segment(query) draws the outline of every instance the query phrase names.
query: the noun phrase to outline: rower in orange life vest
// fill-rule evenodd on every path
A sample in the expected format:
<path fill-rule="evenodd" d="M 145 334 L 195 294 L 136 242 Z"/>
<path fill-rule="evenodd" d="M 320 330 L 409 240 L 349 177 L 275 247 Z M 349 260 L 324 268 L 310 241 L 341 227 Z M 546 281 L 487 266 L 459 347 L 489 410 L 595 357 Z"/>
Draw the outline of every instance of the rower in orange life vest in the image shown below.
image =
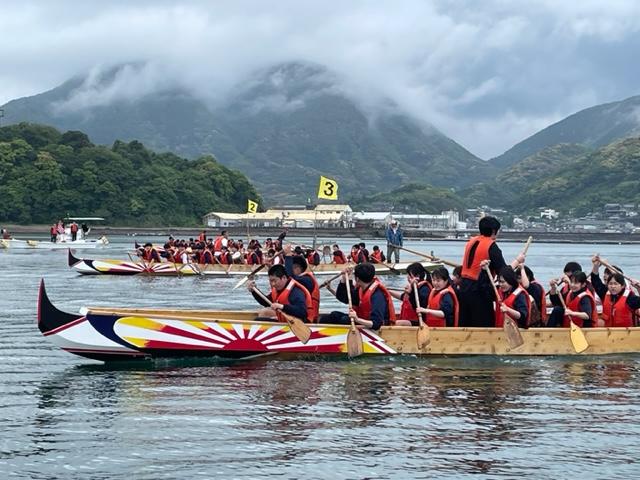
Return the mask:
<path fill-rule="evenodd" d="M 531 309 L 530 298 L 528 293 L 519 283 L 512 267 L 508 266 L 504 266 L 500 272 L 498 279 L 498 293 L 500 296 L 500 305 L 495 307 L 495 327 L 500 328 L 504 325 L 505 316 L 508 316 L 517 323 L 519 328 L 527 328 Z"/>
<path fill-rule="evenodd" d="M 501 226 L 500 222 L 495 218 L 488 215 L 479 220 L 479 229 L 480 235 L 472 237 L 466 244 L 462 264 L 460 288 L 457 293 L 460 304 L 460 315 L 459 322 L 462 327 L 492 327 L 495 323 L 495 317 L 493 304 L 495 299 L 491 282 L 486 272 L 481 265 L 488 260 L 492 275 L 498 274 L 506 264 L 501 251 L 495 241 Z M 524 255 L 520 254 L 510 263 L 513 268 L 524 261 Z"/>
<path fill-rule="evenodd" d="M 203 243 L 206 244 L 207 240 L 206 234 L 206 230 L 202 230 L 199 235 L 198 237 L 198 241 Z"/>
<path fill-rule="evenodd" d="M 392 297 L 386 288 L 375 276 L 375 267 L 370 263 L 357 264 L 353 272 L 355 282 L 347 286 L 343 275 L 336 291 L 336 298 L 341 302 L 348 305 L 347 288 L 351 288 L 352 303 L 353 307 L 348 314 L 339 311 L 335 311 L 321 316 L 320 323 L 324 323 L 344 325 L 351 325 L 350 317 L 354 319 L 354 323 L 377 330 L 382 326 L 394 323 L 396 318 Z M 349 267 L 342 271 L 351 272 L 353 268 Z"/>
<path fill-rule="evenodd" d="M 160 255 L 150 242 L 145 243 L 144 248 L 141 254 L 142 259 L 146 261 L 151 263 L 155 262 L 160 263 L 161 261 Z"/>
<path fill-rule="evenodd" d="M 332 251 L 333 258 L 333 263 L 336 264 L 343 264 L 347 263 L 347 260 L 344 254 L 337 244 L 333 244 L 333 253 Z"/>
<path fill-rule="evenodd" d="M 521 286 L 527 291 L 534 301 L 538 311 L 540 314 L 540 324 L 536 323 L 535 325 L 531 325 L 532 317 L 529 318 L 529 326 L 546 326 L 547 322 L 547 310 L 546 293 L 543 286 L 538 282 L 535 279 L 533 271 L 523 263 L 515 274 Z"/>
<path fill-rule="evenodd" d="M 427 307 L 429 295 L 432 288 L 431 283 L 431 279 L 429 274 L 421 263 L 416 262 L 411 264 L 407 268 L 407 285 L 405 285 L 403 292 L 389 291 L 391 296 L 402 301 L 400 312 L 398 319 L 407 320 L 411 322 L 411 324 L 418 325 L 418 317 L 416 311 L 415 292 L 414 294 L 413 285 L 416 284 L 418 288 L 418 294 L 420 302 L 420 307 Z"/>
<path fill-rule="evenodd" d="M 598 319 L 595 326 L 602 327 L 633 327 L 636 323 L 635 319 L 638 318 L 640 303 L 640 297 L 634 294 L 632 290 L 627 287 L 625 279 L 622 273 L 616 273 L 606 269 L 604 277 L 606 282 L 604 284 L 598 274 L 600 263 L 600 257 L 596 255 L 592 259 L 593 266 L 594 270 L 591 275 L 592 284 L 598 295 L 602 300 L 603 307 L 602 312 L 602 319 Z M 637 290 L 639 285 L 633 283 Z M 622 272 L 618 267 L 615 268 Z"/>
<path fill-rule="evenodd" d="M 386 258 L 382 251 L 380 250 L 379 246 L 375 245 L 371 254 L 370 257 L 373 263 L 382 263 L 386 262 Z"/>
<path fill-rule="evenodd" d="M 558 295 L 557 289 L 558 283 L 556 279 L 551 280 L 550 285 L 550 299 L 554 307 L 547 321 L 547 326 L 552 327 L 561 326 L 565 328 L 569 327 L 572 320 L 577 326 L 587 328 L 592 327 L 597 319 L 596 305 L 594 295 L 587 287 L 587 275 L 583 272 L 575 272 L 570 276 L 569 291 L 564 298 L 566 310 L 562 308 Z"/>
<path fill-rule="evenodd" d="M 310 314 L 313 314 L 313 306 L 311 296 L 305 287 L 292 278 L 288 276 L 283 265 L 274 265 L 268 269 L 268 277 L 271 288 L 271 293 L 268 297 L 274 302 L 270 306 L 252 290 L 256 287 L 255 281 L 248 281 L 247 286 L 256 301 L 266 308 L 259 310 L 258 315 L 260 317 L 276 318 L 283 322 L 278 313 L 280 309 L 287 314 L 297 317 L 307 323 Z"/>
<path fill-rule="evenodd" d="M 452 285 L 448 270 L 444 267 L 439 267 L 430 273 L 433 287 L 429 295 L 427 308 L 420 307 L 416 311 L 425 314 L 424 320 L 427 325 L 431 327 L 458 327 L 459 308 L 457 296 Z"/>
<path fill-rule="evenodd" d="M 306 260 L 307 264 L 316 266 L 320 264 L 320 257 L 318 252 L 312 249 L 307 249 L 305 253 L 306 253 Z"/>
<path fill-rule="evenodd" d="M 286 244 L 283 248 L 285 264 L 284 262 L 285 269 L 288 275 L 299 283 L 304 286 L 311 296 L 313 307 L 313 312 L 308 315 L 309 322 L 317 322 L 319 316 L 320 294 L 319 286 L 314 274 L 308 268 L 308 264 L 304 257 L 292 254 L 292 245 Z"/>

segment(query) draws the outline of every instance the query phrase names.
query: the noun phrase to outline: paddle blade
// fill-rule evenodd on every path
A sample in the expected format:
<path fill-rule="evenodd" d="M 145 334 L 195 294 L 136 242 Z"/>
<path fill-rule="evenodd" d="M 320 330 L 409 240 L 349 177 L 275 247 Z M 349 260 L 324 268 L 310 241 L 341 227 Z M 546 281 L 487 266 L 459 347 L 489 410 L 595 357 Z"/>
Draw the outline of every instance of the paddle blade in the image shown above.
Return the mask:
<path fill-rule="evenodd" d="M 424 323 L 418 327 L 417 334 L 417 345 L 419 349 L 424 349 L 430 342 L 430 328 Z"/>
<path fill-rule="evenodd" d="M 510 349 L 514 349 L 524 344 L 524 341 L 518 328 L 515 322 L 510 318 L 505 315 L 503 329 L 507 337 Z"/>
<path fill-rule="evenodd" d="M 244 277 L 238 281 L 232 289 L 236 289 L 240 287 L 246 283 L 249 279 L 249 276 L 246 276 Z"/>
<path fill-rule="evenodd" d="M 301 343 L 306 344 L 310 338 L 311 334 L 311 330 L 308 325 L 304 323 L 301 319 L 287 314 L 283 312 L 280 312 L 281 316 L 286 320 L 292 332 L 298 339 Z"/>
<path fill-rule="evenodd" d="M 571 320 L 570 329 L 570 338 L 574 349 L 577 353 L 581 353 L 589 347 L 589 344 L 582 329 L 573 322 Z"/>
<path fill-rule="evenodd" d="M 346 341 L 347 345 L 347 353 L 350 358 L 356 357 L 362 355 L 363 351 L 363 343 L 362 336 L 359 330 L 353 325 L 348 332 Z"/>

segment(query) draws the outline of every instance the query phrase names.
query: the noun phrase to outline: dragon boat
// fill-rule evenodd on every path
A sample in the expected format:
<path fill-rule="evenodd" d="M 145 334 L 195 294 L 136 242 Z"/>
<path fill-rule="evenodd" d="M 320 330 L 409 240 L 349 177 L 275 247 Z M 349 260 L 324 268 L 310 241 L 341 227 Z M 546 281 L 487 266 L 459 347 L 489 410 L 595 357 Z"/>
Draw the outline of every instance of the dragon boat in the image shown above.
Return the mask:
<path fill-rule="evenodd" d="M 181 310 L 98 307 L 83 308 L 79 314 L 64 313 L 49 301 L 43 280 L 40 286 L 38 305 L 38 326 L 43 335 L 65 351 L 84 357 L 107 362 L 124 360 L 199 357 L 247 358 L 264 355 L 279 357 L 346 357 L 348 351 L 346 343 L 350 327 L 341 325 L 311 324 L 309 339 L 304 343 L 294 334 L 289 324 L 265 320 L 247 311 Z M 504 330 L 499 328 L 428 328 L 429 341 L 419 346 L 416 340 L 419 327 L 393 326 L 380 328 L 379 332 L 360 327 L 363 355 L 397 355 L 401 354 L 422 355 L 595 355 L 633 353 L 640 352 L 640 328 L 592 328 L 583 330 L 586 347 L 577 349 L 569 328 L 540 328 L 520 330 L 523 343 L 513 349 Z"/>
<path fill-rule="evenodd" d="M 212 276 L 245 276 L 252 273 L 256 269 L 257 265 L 237 264 L 226 265 L 216 264 L 180 264 L 168 262 L 156 263 L 151 263 L 140 260 L 95 259 L 77 258 L 69 249 L 68 260 L 68 265 L 77 272 L 86 275 L 141 275 L 164 276 L 191 276 L 195 275 Z M 375 264 L 376 275 L 406 273 L 406 269 L 411 262 L 389 264 Z M 345 266 L 328 263 L 309 267 L 317 275 L 338 275 Z M 421 263 L 430 271 L 441 264 L 425 261 Z M 268 270 L 264 267 L 257 274 L 266 275 Z"/>

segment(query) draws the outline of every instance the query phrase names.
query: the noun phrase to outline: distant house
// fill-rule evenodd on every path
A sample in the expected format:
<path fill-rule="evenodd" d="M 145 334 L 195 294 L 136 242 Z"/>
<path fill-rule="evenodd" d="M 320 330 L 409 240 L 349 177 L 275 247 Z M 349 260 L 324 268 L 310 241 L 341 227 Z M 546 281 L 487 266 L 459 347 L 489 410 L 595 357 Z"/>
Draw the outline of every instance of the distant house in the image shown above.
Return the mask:
<path fill-rule="evenodd" d="M 270 209 L 265 212 L 254 213 L 241 213 L 209 212 L 203 218 L 203 223 L 209 227 L 240 227 L 248 225 L 250 227 L 280 227 L 285 226 L 293 228 L 337 228 L 351 228 L 353 224 L 351 208 L 347 205 L 319 205 L 314 209 L 310 210 L 303 206 L 288 206 Z"/>

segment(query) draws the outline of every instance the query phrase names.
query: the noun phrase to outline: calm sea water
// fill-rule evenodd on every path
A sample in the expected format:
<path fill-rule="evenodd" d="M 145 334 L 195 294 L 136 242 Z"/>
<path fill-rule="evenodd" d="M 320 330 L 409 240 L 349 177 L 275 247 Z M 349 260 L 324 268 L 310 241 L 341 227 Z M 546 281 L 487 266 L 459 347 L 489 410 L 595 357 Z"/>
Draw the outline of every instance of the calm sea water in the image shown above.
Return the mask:
<path fill-rule="evenodd" d="M 396 358 L 319 361 L 188 362 L 164 361 L 115 368 L 70 355 L 49 344 L 36 327 L 36 301 L 39 279 L 45 277 L 51 300 L 64 311 L 77 311 L 81 306 L 94 305 L 212 308 L 254 308 L 254 302 L 245 290 L 231 291 L 234 279 L 189 278 L 81 277 L 66 267 L 66 251 L 0 251 L 0 478 L 162 479 L 167 478 L 517 478 L 637 478 L 640 431 L 640 356 L 529 358 Z M 527 258 L 537 277 L 545 280 L 558 273 L 566 261 L 578 260 L 587 268 L 590 256 L 597 251 L 635 276 L 640 276 L 640 248 L 633 246 L 533 244 Z M 459 261 L 464 244 L 455 242 L 407 242 L 407 247 Z M 82 251 L 85 257 L 125 258 L 133 239 L 120 236 L 108 249 Z M 513 258 L 522 245 L 502 243 L 506 259 Z M 324 309 L 345 308 L 324 296 Z M 401 287 L 403 278 L 387 277 L 390 283 Z M 346 250 L 355 239 L 339 241 Z"/>

